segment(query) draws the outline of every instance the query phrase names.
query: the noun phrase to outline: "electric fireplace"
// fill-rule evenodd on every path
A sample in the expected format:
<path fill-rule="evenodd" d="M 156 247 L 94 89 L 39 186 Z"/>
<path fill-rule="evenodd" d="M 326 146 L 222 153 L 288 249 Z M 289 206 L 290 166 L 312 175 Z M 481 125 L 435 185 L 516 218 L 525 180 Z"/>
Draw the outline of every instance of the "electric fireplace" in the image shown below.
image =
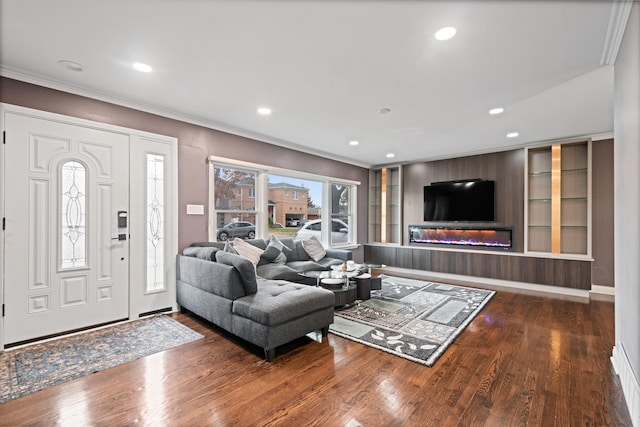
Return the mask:
<path fill-rule="evenodd" d="M 411 225 L 409 228 L 410 245 L 440 246 L 455 247 L 462 247 L 473 249 L 512 250 L 512 236 L 513 232 L 512 228 L 502 227 L 447 226 L 439 226 Z"/>

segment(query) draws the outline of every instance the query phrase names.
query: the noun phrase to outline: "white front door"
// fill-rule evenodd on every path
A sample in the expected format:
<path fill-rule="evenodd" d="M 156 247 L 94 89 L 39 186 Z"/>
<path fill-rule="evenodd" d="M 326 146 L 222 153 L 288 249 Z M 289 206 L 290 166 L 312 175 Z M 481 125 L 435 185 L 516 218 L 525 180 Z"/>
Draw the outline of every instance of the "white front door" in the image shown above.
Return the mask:
<path fill-rule="evenodd" d="M 4 158 L 5 196 L 5 294 L 4 343 L 8 344 L 122 319 L 129 318 L 129 251 L 128 228 L 117 220 L 129 214 L 129 135 L 7 112 L 5 116 L 6 141 Z"/>

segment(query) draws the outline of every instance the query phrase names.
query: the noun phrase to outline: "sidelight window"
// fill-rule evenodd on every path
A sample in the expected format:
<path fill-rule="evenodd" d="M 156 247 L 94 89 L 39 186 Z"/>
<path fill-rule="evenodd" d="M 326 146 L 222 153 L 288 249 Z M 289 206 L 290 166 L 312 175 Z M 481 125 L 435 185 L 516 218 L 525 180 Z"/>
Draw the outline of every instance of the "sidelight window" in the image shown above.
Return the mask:
<path fill-rule="evenodd" d="M 165 213 L 164 215 L 165 204 L 164 195 L 165 191 L 164 168 L 164 155 L 147 154 L 147 199 L 146 203 L 147 209 L 146 215 L 147 249 L 147 279 L 146 288 L 147 292 L 151 292 L 164 290 L 166 286 L 164 272 L 164 267 Z"/>

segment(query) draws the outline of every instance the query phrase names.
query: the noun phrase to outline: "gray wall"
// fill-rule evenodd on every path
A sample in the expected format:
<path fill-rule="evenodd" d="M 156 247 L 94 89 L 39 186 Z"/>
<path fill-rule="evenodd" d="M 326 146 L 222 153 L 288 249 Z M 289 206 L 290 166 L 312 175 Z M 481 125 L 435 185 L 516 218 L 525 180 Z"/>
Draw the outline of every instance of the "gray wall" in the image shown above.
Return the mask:
<path fill-rule="evenodd" d="M 640 377 L 640 186 L 640 5 L 634 3 L 621 47 L 615 64 L 614 85 L 614 133 L 615 137 L 614 152 L 615 170 L 614 174 L 615 190 L 615 270 L 616 282 L 615 291 L 616 345 L 627 357 L 636 380 Z"/>
<path fill-rule="evenodd" d="M 183 248 L 193 241 L 207 241 L 207 216 L 186 215 L 186 204 L 201 204 L 207 207 L 208 195 L 207 166 L 206 159 L 212 155 L 272 166 L 361 182 L 358 193 L 358 237 L 360 242 L 367 242 L 367 229 L 368 169 L 363 168 L 246 138 L 172 119 L 104 102 L 2 77 L 0 81 L 0 102 L 131 128 L 178 138 L 179 210 L 179 249 Z M 354 253 L 354 259 L 361 260 L 361 249 Z"/>

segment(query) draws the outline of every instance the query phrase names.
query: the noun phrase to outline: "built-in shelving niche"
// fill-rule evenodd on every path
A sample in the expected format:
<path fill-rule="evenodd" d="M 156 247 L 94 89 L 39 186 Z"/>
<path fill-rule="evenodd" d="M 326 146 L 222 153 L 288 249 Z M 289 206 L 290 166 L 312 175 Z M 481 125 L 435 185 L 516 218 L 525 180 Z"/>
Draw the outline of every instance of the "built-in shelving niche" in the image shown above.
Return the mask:
<path fill-rule="evenodd" d="M 372 242 L 396 244 L 401 244 L 402 222 L 402 166 L 396 166 L 371 170 L 370 174 L 369 197 L 369 241 Z"/>
<path fill-rule="evenodd" d="M 527 185 L 526 210 L 526 228 L 525 235 L 527 252 L 535 252 L 557 254 L 591 255 L 591 205 L 590 201 L 591 191 L 591 152 L 590 141 L 583 142 L 556 144 L 527 150 L 527 172 L 526 181 Z"/>

